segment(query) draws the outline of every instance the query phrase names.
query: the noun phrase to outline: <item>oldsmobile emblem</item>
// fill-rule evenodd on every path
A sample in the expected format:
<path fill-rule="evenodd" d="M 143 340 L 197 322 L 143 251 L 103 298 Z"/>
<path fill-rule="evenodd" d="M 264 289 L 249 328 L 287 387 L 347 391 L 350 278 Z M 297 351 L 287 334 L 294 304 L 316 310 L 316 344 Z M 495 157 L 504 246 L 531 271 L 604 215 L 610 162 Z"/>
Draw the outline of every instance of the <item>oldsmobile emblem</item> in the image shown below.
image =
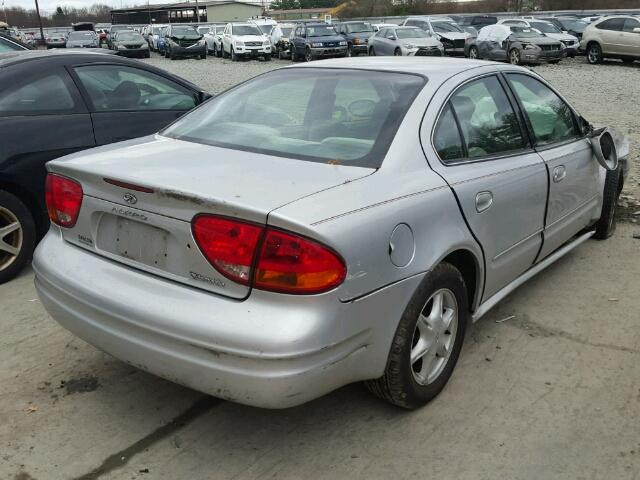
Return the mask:
<path fill-rule="evenodd" d="M 123 197 L 124 201 L 130 204 L 135 204 L 137 203 L 137 199 L 135 195 L 131 193 L 128 192 L 123 195 Z"/>

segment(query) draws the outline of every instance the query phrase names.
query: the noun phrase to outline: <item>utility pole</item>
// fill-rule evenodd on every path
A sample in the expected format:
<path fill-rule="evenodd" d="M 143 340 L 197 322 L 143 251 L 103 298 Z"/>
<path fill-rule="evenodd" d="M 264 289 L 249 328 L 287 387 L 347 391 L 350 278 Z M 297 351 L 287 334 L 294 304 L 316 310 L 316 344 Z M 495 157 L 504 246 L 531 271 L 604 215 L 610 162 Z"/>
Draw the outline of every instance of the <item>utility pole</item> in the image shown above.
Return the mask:
<path fill-rule="evenodd" d="M 41 39 L 44 45 L 46 45 L 45 37 L 44 34 L 43 29 L 42 22 L 39 9 L 38 0 L 35 0 L 36 13 L 37 15 L 41 37 Z"/>
<path fill-rule="evenodd" d="M 196 10 L 197 22 L 199 25 L 200 21 L 200 17 L 199 6 L 198 0 L 195 0 L 196 6 Z"/>

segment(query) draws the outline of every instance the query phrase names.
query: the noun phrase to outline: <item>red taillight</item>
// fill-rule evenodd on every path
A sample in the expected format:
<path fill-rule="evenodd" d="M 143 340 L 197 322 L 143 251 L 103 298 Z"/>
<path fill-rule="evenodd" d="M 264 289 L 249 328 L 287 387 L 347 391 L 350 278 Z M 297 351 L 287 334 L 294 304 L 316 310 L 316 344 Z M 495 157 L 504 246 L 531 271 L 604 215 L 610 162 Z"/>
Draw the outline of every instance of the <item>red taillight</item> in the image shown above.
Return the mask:
<path fill-rule="evenodd" d="M 295 293 L 308 294 L 324 292 L 336 287 L 343 282 L 346 274 L 346 268 L 343 261 L 337 254 L 318 243 L 295 235 L 277 230 L 268 229 L 262 246 L 257 265 L 254 284 L 256 288 L 287 293 Z"/>
<path fill-rule="evenodd" d="M 197 215 L 192 222 L 192 231 L 197 244 L 209 262 L 223 275 L 239 283 L 264 290 L 295 294 L 311 294 L 320 293 L 333 289 L 342 283 L 346 275 L 346 267 L 343 260 L 332 250 L 316 242 L 294 234 L 227 218 L 209 215 Z M 260 251 L 256 260 L 256 251 L 260 243 Z M 255 263 L 255 276 L 251 273 Z"/>
<path fill-rule="evenodd" d="M 251 270 L 254 259 L 255 251 L 263 229 L 262 227 L 221 217 L 205 215 L 200 215 L 193 218 L 192 225 L 193 235 L 200 249 L 210 263 L 221 273 L 228 278 L 242 284 L 249 285 Z"/>
<path fill-rule="evenodd" d="M 68 178 L 55 174 L 49 173 L 46 178 L 45 193 L 46 204 L 50 220 L 57 225 L 68 228 L 73 227 L 76 223 L 81 206 L 83 197 L 83 191 L 81 185 L 77 182 Z"/>

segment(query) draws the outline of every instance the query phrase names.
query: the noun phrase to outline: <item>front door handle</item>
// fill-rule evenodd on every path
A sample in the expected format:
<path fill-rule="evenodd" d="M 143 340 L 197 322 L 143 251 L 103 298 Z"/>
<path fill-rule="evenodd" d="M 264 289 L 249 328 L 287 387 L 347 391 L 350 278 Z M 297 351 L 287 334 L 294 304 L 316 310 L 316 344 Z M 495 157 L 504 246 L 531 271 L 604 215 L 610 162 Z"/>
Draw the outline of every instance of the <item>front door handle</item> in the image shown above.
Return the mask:
<path fill-rule="evenodd" d="M 562 181 L 566 176 L 566 169 L 564 165 L 559 165 L 561 166 L 558 166 L 553 169 L 552 176 L 554 183 L 558 183 Z"/>
<path fill-rule="evenodd" d="M 475 203 L 476 201 L 476 212 L 481 213 L 490 208 L 493 202 L 493 197 L 492 193 L 488 191 L 480 192 L 476 195 Z"/>

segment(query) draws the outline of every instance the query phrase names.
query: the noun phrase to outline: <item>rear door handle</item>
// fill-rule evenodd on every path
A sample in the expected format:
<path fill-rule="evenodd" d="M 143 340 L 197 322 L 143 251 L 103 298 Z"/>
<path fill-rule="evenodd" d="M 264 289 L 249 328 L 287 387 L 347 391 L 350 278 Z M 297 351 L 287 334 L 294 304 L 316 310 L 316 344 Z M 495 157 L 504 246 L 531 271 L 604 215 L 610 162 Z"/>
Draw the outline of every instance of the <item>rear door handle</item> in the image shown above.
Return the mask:
<path fill-rule="evenodd" d="M 477 193 L 475 201 L 476 203 L 476 212 L 481 213 L 490 208 L 493 202 L 493 197 L 492 192 L 487 191 Z"/>
<path fill-rule="evenodd" d="M 558 183 L 562 181 L 566 176 L 566 169 L 564 165 L 556 166 L 553 170 L 552 176 L 554 183 Z"/>

